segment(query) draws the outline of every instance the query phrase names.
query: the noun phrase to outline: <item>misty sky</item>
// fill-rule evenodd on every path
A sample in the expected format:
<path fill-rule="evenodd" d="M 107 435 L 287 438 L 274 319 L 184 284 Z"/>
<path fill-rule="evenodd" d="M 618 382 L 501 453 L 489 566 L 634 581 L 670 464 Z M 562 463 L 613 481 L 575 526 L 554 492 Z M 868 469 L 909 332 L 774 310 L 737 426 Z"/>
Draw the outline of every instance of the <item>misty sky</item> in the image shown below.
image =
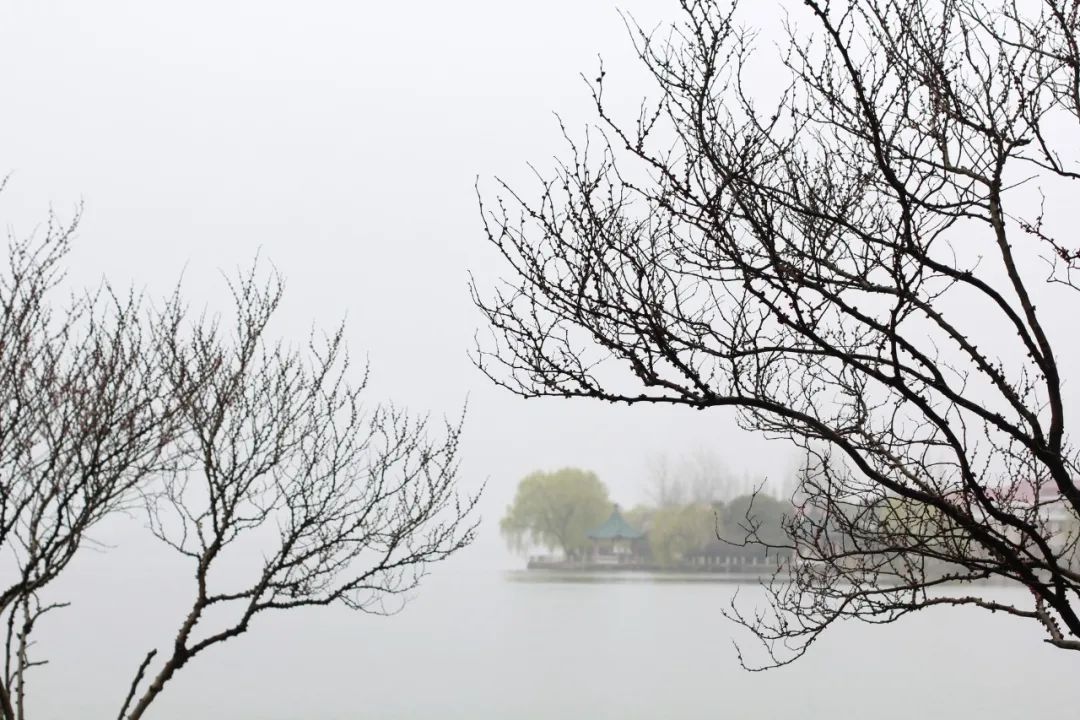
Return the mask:
<path fill-rule="evenodd" d="M 461 3 L 277 2 L 193 2 L 176 5 L 136 2 L 25 2 L 9 4 L 0 27 L 2 165 L 12 178 L 0 199 L 0 213 L 9 229 L 21 237 L 43 221 L 50 206 L 66 217 L 81 200 L 86 211 L 74 254 L 73 276 L 89 283 L 102 276 L 161 294 L 183 273 L 193 303 L 224 307 L 219 272 L 249 263 L 257 251 L 284 271 L 288 285 L 279 333 L 301 338 L 313 321 L 328 326 L 347 316 L 350 348 L 373 363 L 372 397 L 396 400 L 416 410 L 454 413 L 469 399 L 463 479 L 470 484 L 490 480 L 482 512 L 488 521 L 476 554 L 498 544 L 494 523 L 509 500 L 518 478 L 535 469 L 574 465 L 594 469 L 624 504 L 643 498 L 649 458 L 709 452 L 735 477 L 783 479 L 798 461 L 786 448 L 739 431 L 729 411 L 606 407 L 586 402 L 524 401 L 489 385 L 466 357 L 482 318 L 467 298 L 467 271 L 488 282 L 502 271 L 481 233 L 474 182 L 493 190 L 495 175 L 527 187 L 529 161 L 544 169 L 563 147 L 554 111 L 576 129 L 592 118 L 581 72 L 593 76 L 601 53 L 629 111 L 640 95 L 627 35 L 613 2 L 512 3 L 475 0 Z M 646 2 L 619 3 L 648 26 L 674 11 Z"/>
<path fill-rule="evenodd" d="M 288 291 L 275 333 L 301 341 L 313 323 L 326 327 L 346 319 L 350 349 L 372 361 L 371 400 L 393 400 L 419 412 L 456 415 L 469 399 L 461 480 L 468 489 L 487 482 L 480 539 L 446 567 L 465 573 L 522 563 L 503 550 L 496 526 L 522 475 L 571 465 L 595 470 L 622 504 L 645 499 L 650 459 L 710 453 L 734 479 L 786 481 L 799 461 L 791 447 L 738 430 L 733 411 L 605 406 L 585 401 L 525 401 L 490 385 L 466 356 L 483 321 L 467 295 L 469 271 L 484 285 L 497 279 L 503 267 L 482 236 L 474 183 L 493 193 L 495 175 L 527 189 L 530 162 L 545 171 L 564 146 L 554 112 L 575 132 L 593 118 L 582 73 L 592 78 L 603 55 L 615 106 L 631 113 L 644 92 L 616 3 L 607 0 L 358 2 L 343 0 L 191 0 L 179 4 L 134 0 L 15 0 L 0 12 L 0 173 L 12 174 L 0 201 L 6 231 L 24 238 L 53 210 L 64 219 L 82 202 L 85 214 L 72 256 L 72 282 L 91 285 L 103 277 L 163 296 L 182 276 L 192 304 L 224 309 L 226 291 L 219 272 L 249 265 L 257 253 L 283 271 Z M 166 638 L 191 591 L 175 560 L 129 526 L 99 540 L 117 547 L 78 559 L 59 587 L 78 601 L 42 633 L 43 642 L 55 642 L 67 663 L 42 671 L 44 717 L 68 717 L 85 703 L 113 711 L 137 661 L 156 637 Z M 194 717 L 213 697 L 273 718 L 273 708 L 304 708 L 304 687 L 332 694 L 342 717 L 351 716 L 350 684 L 365 673 L 376 681 L 397 667 L 375 651 L 399 646 L 385 625 L 350 624 L 344 610 L 270 620 L 242 641 L 200 659 L 166 692 L 157 718 Z M 806 682 L 810 701 L 826 706 L 848 673 L 863 673 L 861 682 L 905 683 L 903 672 L 920 673 L 918 662 L 872 678 L 874 668 L 849 651 L 837 676 L 828 663 L 808 666 L 810 675 L 757 675 L 745 681 L 759 699 L 781 684 Z M 449 600 L 462 643 L 492 623 L 513 626 L 515 607 L 449 593 L 454 578 L 435 567 L 427 602 Z M 676 16 L 676 2 L 618 1 L 647 27 Z M 698 662 L 732 662 L 727 637 L 709 636 Z M 954 699 L 951 679 L 934 672 L 940 697 Z M 982 673 L 1001 669 L 996 656 L 981 655 Z M 431 663 L 453 664 L 454 656 L 440 645 Z M 407 653 L 425 643 L 415 637 L 395 662 L 414 663 Z M 705 637 L 688 620 L 684 641 Z M 223 691 L 222 671 L 238 681 Z"/>
<path fill-rule="evenodd" d="M 5 229 L 22 238 L 44 222 L 50 208 L 65 219 L 83 202 L 84 217 L 72 257 L 72 284 L 94 284 L 102 277 L 162 296 L 182 275 L 192 304 L 223 309 L 225 288 L 219 273 L 249 264 L 257 253 L 280 268 L 287 280 L 287 297 L 275 331 L 302 340 L 313 322 L 328 327 L 346 317 L 351 350 L 372 363 L 371 398 L 402 403 L 417 411 L 454 414 L 470 401 L 461 480 L 467 488 L 489 481 L 481 509 L 485 522 L 477 543 L 453 561 L 454 572 L 515 565 L 498 537 L 497 523 L 520 477 L 536 469 L 575 465 L 596 470 L 620 503 L 642 500 L 650 458 L 708 452 L 737 478 L 783 478 L 797 461 L 791 452 L 736 430 L 732 413 L 648 408 L 611 408 L 585 402 L 524 401 L 489 385 L 466 356 L 482 320 L 467 296 L 469 270 L 483 283 L 495 279 L 501 268 L 482 236 L 473 184 L 528 180 L 527 161 L 544 168 L 563 146 L 553 111 L 577 128 L 591 118 L 581 72 L 594 73 L 601 52 L 610 70 L 634 65 L 615 3 L 560 0 L 544 3 L 470 2 L 189 2 L 178 4 L 70 0 L 6 3 L 0 19 L 0 172 L 12 174 L 0 204 Z M 42 641 L 60 661 L 42 671 L 36 695 L 48 718 L 91 708 L 113 711 L 137 660 L 153 643 L 167 640 L 190 589 L 184 567 L 131 526 L 101 530 L 108 553 L 85 552 L 55 590 L 77 602 L 42 630 Z M 284 671 L 297 685 L 259 693 L 268 707 L 295 707 L 303 687 L 322 688 L 348 707 L 347 668 L 383 666 L 369 644 L 373 625 L 353 623 L 340 611 L 267 621 L 249 643 L 226 647 L 170 685 L 156 717 L 179 717 L 218 700 L 259 712 L 249 690 Z M 330 672 L 252 660 L 280 647 L 297 647 L 297 657 L 317 657 Z M 442 603 L 450 576 L 420 589 Z M 654 3 L 620 3 L 650 23 Z M 221 685 L 223 667 L 238 684 Z M 341 646 L 341 631 L 361 642 Z M 629 86 L 628 110 L 640 92 Z"/>

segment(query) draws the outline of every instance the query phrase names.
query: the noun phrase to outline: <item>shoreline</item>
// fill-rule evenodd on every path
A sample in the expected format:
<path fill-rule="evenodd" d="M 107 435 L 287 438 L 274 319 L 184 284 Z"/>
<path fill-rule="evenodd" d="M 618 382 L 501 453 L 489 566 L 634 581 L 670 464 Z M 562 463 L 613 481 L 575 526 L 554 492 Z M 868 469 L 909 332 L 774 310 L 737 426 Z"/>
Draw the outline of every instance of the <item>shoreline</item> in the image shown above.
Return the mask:
<path fill-rule="evenodd" d="M 512 582 L 537 583 L 702 583 L 757 584 L 771 580 L 786 580 L 788 576 L 776 576 L 751 573 L 693 571 L 674 568 L 659 570 L 643 569 L 589 568 L 576 567 L 572 568 L 530 568 L 506 570 L 502 573 L 504 578 Z"/>
<path fill-rule="evenodd" d="M 720 571 L 710 568 L 671 567 L 582 565 L 560 565 L 546 563 L 542 566 L 530 563 L 526 568 L 503 569 L 501 574 L 506 581 L 526 583 L 609 583 L 681 583 L 685 584 L 698 583 L 760 585 L 773 582 L 784 583 L 794 579 L 790 575 L 771 572 L 754 572 Z M 1004 587 L 1010 584 L 988 578 L 975 581 L 955 581 L 943 583 L 942 586 L 970 585 L 986 587 Z"/>

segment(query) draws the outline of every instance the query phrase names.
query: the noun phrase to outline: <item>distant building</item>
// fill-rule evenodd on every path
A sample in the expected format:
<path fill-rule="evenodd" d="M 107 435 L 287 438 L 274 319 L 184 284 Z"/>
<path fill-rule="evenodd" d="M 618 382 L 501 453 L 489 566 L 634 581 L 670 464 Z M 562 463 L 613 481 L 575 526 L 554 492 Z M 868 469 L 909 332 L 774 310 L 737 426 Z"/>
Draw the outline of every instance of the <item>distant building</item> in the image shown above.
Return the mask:
<path fill-rule="evenodd" d="M 1080 520 L 1072 506 L 1053 483 L 1046 481 L 1039 483 L 1021 480 L 1002 490 L 991 489 L 986 493 L 1008 512 L 1021 516 L 1024 520 L 1035 525 L 1044 536 L 1052 550 L 1062 553 L 1064 561 L 1071 567 L 1080 567 L 1080 554 L 1077 546 L 1080 539 Z M 1003 530 L 1013 542 L 1020 543 L 1024 541 L 1022 533 L 1014 527 L 1007 527 Z M 987 516 L 987 521 L 993 520 Z"/>
<path fill-rule="evenodd" d="M 646 533 L 629 525 L 622 516 L 618 505 L 614 505 L 610 517 L 601 525 L 588 532 L 587 536 L 592 543 L 591 554 L 591 561 L 598 564 L 626 564 L 639 562 L 647 556 Z"/>

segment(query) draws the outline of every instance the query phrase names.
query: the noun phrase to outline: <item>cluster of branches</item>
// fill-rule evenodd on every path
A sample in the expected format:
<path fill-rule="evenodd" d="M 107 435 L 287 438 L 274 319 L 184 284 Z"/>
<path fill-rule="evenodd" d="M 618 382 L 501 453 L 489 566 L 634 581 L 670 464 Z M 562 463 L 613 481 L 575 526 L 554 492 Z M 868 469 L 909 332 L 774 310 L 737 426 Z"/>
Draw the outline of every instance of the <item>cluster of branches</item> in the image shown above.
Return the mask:
<path fill-rule="evenodd" d="M 742 488 L 714 455 L 700 448 L 686 458 L 674 462 L 665 454 L 654 456 L 648 463 L 648 485 L 646 491 L 648 500 L 658 508 L 696 503 L 708 504 L 729 499 L 737 494 Z"/>
<path fill-rule="evenodd" d="M 568 157 L 541 184 L 535 201 L 506 186 L 495 204 L 480 201 L 486 232 L 512 272 L 499 286 L 472 290 L 493 332 L 478 344 L 475 360 L 494 382 L 524 396 L 585 397 L 617 402 L 736 408 L 743 426 L 796 442 L 809 458 L 784 543 L 792 559 L 769 587 L 770 608 L 732 615 L 762 639 L 772 665 L 798 658 L 834 622 L 852 617 L 881 624 L 934 605 L 973 605 L 1034 620 L 1055 646 L 1080 650 L 1080 574 L 1076 562 L 1080 459 L 1067 435 L 1064 363 L 1044 307 L 1075 303 L 1080 251 L 1054 235 L 1073 207 L 1025 201 L 1042 190 L 1050 197 L 1080 177 L 1080 0 L 883 0 L 807 1 L 784 24 L 788 40 L 778 58 L 788 82 L 772 99 L 755 92 L 753 34 L 739 26 L 736 9 L 716 0 L 681 0 L 682 20 L 664 35 L 626 23 L 658 97 L 627 123 L 614 116 L 605 97 L 606 71 L 589 83 L 600 123 L 583 143 L 567 135 Z M 1031 601 L 990 601 L 968 586 L 988 578 L 1026 587 Z"/>
<path fill-rule="evenodd" d="M 192 600 L 169 647 L 151 650 L 137 669 L 118 717 L 141 718 L 175 673 L 206 649 L 244 633 L 262 613 L 338 603 L 368 613 L 393 613 L 432 563 L 443 559 L 472 541 L 476 496 L 459 494 L 456 487 L 461 420 L 430 431 L 428 421 L 391 406 L 363 406 L 366 368 L 355 385 L 340 329 L 295 348 L 268 337 L 268 325 L 281 300 L 282 284 L 276 274 L 263 283 L 256 266 L 229 284 L 235 305 L 231 319 L 189 313 L 179 290 L 157 307 L 135 294 L 119 295 L 106 286 L 55 305 L 74 226 L 50 222 L 41 239 L 9 242 L 9 266 L 0 276 L 0 541 L 4 582 L 0 592 L 0 618 L 6 631 L 0 689 L 0 719 L 25 720 L 29 671 L 46 661 L 33 644 L 33 630 L 44 614 L 67 604 L 50 598 L 49 586 L 92 539 L 99 522 L 118 513 L 145 510 L 151 532 L 191 563 Z"/>

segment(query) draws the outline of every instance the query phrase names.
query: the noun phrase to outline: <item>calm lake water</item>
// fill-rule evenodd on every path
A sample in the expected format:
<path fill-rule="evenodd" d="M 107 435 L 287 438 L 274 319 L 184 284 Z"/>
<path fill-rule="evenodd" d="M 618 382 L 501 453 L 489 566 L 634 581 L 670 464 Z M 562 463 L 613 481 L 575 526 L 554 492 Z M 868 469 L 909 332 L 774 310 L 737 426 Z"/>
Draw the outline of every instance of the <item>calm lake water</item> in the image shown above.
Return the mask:
<path fill-rule="evenodd" d="M 465 720 L 643 719 L 662 720 L 801 718 L 899 720 L 931 718 L 997 720 L 1074 717 L 1080 714 L 1080 654 L 1048 648 L 1031 625 L 970 610 L 938 611 L 884 628 L 850 624 L 838 628 L 795 666 L 753 675 L 738 668 L 731 643 L 735 629 L 717 613 L 737 589 L 748 601 L 757 588 L 697 582 L 535 582 L 522 573 L 487 572 L 432 579 L 406 611 L 389 619 L 330 612 L 280 620 L 275 633 L 255 633 L 191 667 L 168 691 L 154 718 L 353 718 Z M 994 595 L 1022 599 L 1022 592 L 994 589 Z"/>

